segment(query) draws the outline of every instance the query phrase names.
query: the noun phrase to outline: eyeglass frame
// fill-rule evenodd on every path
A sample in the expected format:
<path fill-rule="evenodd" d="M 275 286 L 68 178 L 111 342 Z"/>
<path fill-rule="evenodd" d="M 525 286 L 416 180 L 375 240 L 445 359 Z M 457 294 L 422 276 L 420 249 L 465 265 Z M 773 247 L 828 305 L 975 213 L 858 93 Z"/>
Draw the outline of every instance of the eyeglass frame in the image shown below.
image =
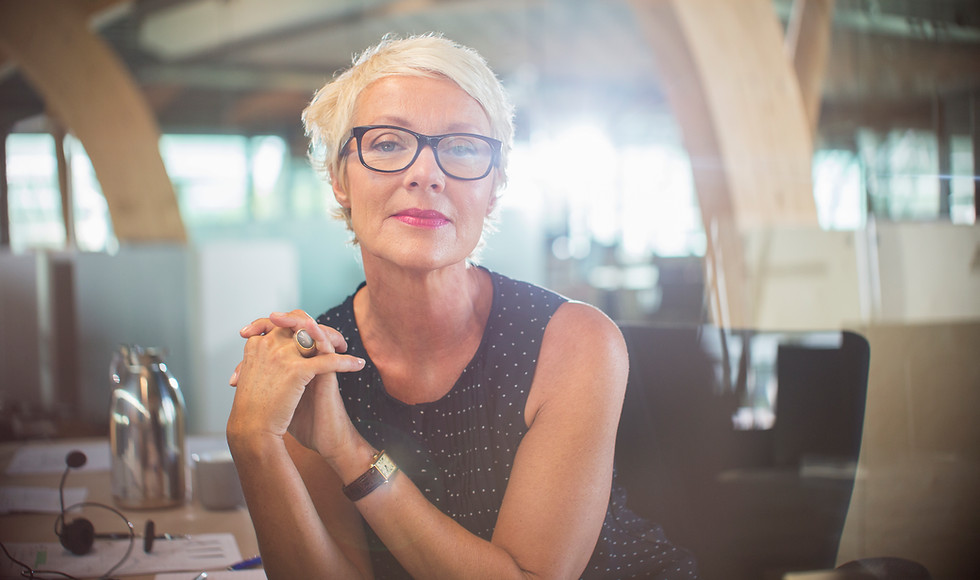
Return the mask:
<path fill-rule="evenodd" d="M 352 140 L 356 141 L 358 158 L 361 164 L 367 169 L 380 173 L 396 173 L 406 170 L 416 162 L 423 148 L 427 146 L 432 148 L 435 160 L 441 171 L 451 178 L 463 181 L 476 181 L 486 178 L 494 168 L 499 166 L 502 144 L 500 140 L 490 137 L 473 133 L 459 132 L 432 136 L 419 133 L 406 128 L 394 125 L 366 125 L 353 127 L 341 148 L 341 157 L 347 157 L 350 153 L 348 148 Z M 372 129 L 392 129 L 402 131 L 412 135 L 416 138 L 418 146 L 416 152 L 408 163 L 400 169 L 388 170 L 377 169 L 368 165 L 364 159 L 361 144 L 362 136 Z M 491 159 L 485 172 L 477 177 L 459 177 L 446 170 L 442 165 L 437 147 L 440 141 L 449 137 L 473 137 L 487 142 L 491 149 Z"/>

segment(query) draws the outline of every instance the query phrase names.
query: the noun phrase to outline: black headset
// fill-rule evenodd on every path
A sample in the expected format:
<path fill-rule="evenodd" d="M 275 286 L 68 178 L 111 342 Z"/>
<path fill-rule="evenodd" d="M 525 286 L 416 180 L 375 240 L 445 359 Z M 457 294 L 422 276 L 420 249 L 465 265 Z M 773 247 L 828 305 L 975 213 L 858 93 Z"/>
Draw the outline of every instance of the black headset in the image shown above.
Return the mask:
<path fill-rule="evenodd" d="M 75 450 L 69 453 L 66 458 L 66 468 L 59 486 L 59 492 L 61 512 L 55 523 L 55 533 L 59 537 L 61 545 L 76 555 L 85 555 L 91 550 L 95 537 L 94 525 L 87 519 L 81 517 L 65 524 L 66 509 L 64 499 L 64 485 L 69 471 L 73 468 L 80 468 L 86 463 L 87 457 L 83 452 Z M 128 528 L 132 531 L 132 525 L 127 519 Z"/>
<path fill-rule="evenodd" d="M 61 545 L 75 555 L 86 555 L 92 548 L 96 538 L 129 539 L 129 545 L 123 557 L 99 578 L 108 578 L 126 562 L 132 552 L 136 536 L 133 524 L 119 510 L 104 504 L 93 502 L 81 502 L 66 507 L 64 500 L 64 487 L 67 476 L 72 468 L 81 468 L 88 460 L 83 452 L 76 450 L 70 452 L 66 457 L 66 467 L 59 486 L 59 494 L 61 511 L 55 522 L 55 534 L 59 537 Z M 100 534 L 95 532 L 94 526 L 88 519 L 78 518 L 66 523 L 67 511 L 84 507 L 97 507 L 109 510 L 122 519 L 127 528 L 127 533 Z M 15 564 L 23 568 L 22 575 L 33 578 L 38 574 L 55 574 L 68 578 L 74 578 L 70 575 L 56 570 L 38 570 L 12 556 L 4 544 L 0 541 L 0 550 Z M 145 552 L 150 553 L 155 537 L 155 526 L 153 520 L 148 520 L 145 527 L 143 548 Z M 160 537 L 171 538 L 166 534 Z"/>
<path fill-rule="evenodd" d="M 109 573 L 119 567 L 128 557 L 132 550 L 135 537 L 134 525 L 122 512 L 110 506 L 93 502 L 81 502 L 66 507 L 64 500 L 64 487 L 67 476 L 71 469 L 82 467 L 87 461 L 87 457 L 83 452 L 76 450 L 70 452 L 66 457 L 66 468 L 61 479 L 59 490 L 61 512 L 55 522 L 55 534 L 59 537 L 61 545 L 77 556 L 89 553 L 96 538 L 119 539 L 129 538 L 130 544 L 123 558 Z M 116 533 L 107 534 L 97 533 L 91 521 L 85 518 L 77 518 L 70 521 L 66 520 L 67 511 L 88 506 L 103 508 L 112 512 L 121 518 L 127 527 L 127 533 L 122 534 Z M 147 553 L 151 551 L 155 537 L 155 523 L 151 520 L 147 520 L 144 532 L 143 550 Z"/>

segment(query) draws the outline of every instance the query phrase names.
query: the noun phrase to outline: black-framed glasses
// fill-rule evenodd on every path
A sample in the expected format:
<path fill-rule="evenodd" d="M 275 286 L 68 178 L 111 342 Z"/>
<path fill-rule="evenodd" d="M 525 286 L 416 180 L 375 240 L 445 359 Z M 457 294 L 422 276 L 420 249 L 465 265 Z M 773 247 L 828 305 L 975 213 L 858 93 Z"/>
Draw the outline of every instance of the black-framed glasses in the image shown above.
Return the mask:
<path fill-rule="evenodd" d="M 481 135 L 468 133 L 453 133 L 433 136 L 425 135 L 397 126 L 387 125 L 355 126 L 341 149 L 345 156 L 351 140 L 356 140 L 359 160 L 369 170 L 384 173 L 395 173 L 405 170 L 414 163 L 425 146 L 433 148 L 436 163 L 447 176 L 461 180 L 478 180 L 486 177 L 498 162 L 502 145 L 501 141 Z"/>

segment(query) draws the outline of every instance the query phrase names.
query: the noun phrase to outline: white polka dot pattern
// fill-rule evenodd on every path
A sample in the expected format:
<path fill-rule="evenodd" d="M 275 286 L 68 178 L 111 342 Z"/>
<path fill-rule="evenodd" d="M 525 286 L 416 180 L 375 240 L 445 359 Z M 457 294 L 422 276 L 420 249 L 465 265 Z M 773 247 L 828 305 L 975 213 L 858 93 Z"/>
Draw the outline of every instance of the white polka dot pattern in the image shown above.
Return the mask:
<path fill-rule="evenodd" d="M 490 272 L 495 292 L 490 317 L 479 349 L 448 394 L 432 403 L 409 405 L 389 396 L 361 341 L 353 311 L 353 296 L 318 319 L 320 323 L 338 329 L 348 342 L 348 353 L 365 359 L 367 363 L 362 372 L 339 374 L 340 387 L 348 413 L 361 434 L 376 448 L 385 449 L 432 503 L 477 536 L 490 540 L 518 446 L 527 430 L 524 420 L 524 409 L 544 331 L 554 311 L 567 300 L 551 291 Z M 624 509 L 614 492 L 601 537 L 584 578 L 610 577 L 695 578 L 694 567 L 687 554 L 668 543 L 660 530 Z M 409 576 L 368 528 L 376 578 L 401 578 Z M 670 574 L 668 566 L 679 570 Z"/>

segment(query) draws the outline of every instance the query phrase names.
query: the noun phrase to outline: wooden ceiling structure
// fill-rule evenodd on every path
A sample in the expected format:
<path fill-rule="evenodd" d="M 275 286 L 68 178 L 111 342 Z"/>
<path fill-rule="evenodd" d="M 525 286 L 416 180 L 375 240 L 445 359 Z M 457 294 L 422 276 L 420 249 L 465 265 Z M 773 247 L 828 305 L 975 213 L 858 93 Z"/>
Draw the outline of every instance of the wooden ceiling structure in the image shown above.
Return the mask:
<path fill-rule="evenodd" d="M 815 143 L 852 144 L 858 128 L 932 128 L 941 133 L 976 132 L 977 97 L 980 93 L 980 3 L 971 0 L 381 0 L 0 0 L 0 130 L 24 130 L 40 119 L 55 120 L 83 141 L 103 188 L 121 241 L 185 240 L 177 206 L 155 144 L 160 132 L 280 134 L 301 151 L 305 148 L 298 114 L 315 90 L 382 35 L 439 32 L 479 50 L 510 89 L 519 111 L 519 134 L 554 125 L 584 109 L 599 115 L 609 129 L 641 139 L 647 115 L 668 112 L 676 119 L 689 152 L 709 244 L 707 261 L 717 307 L 714 320 L 736 326 L 752 316 L 742 311 L 740 231 L 761 226 L 816 223 L 809 166 Z"/>
<path fill-rule="evenodd" d="M 297 110 L 328 77 L 350 63 L 351 56 L 387 33 L 406 34 L 436 31 L 478 49 L 507 83 L 523 90 L 518 97 L 535 115 L 555 104 L 570 106 L 607 100 L 611 109 L 638 100 L 653 103 L 662 96 L 662 76 L 632 2 L 625 0 L 287 0 L 74 0 L 68 3 L 88 12 L 93 30 L 118 54 L 147 97 L 164 131 L 300 132 Z M 839 0 L 833 3 L 833 20 L 821 99 L 825 130 L 835 130 L 832 125 L 931 126 L 931 102 L 938 96 L 952 97 L 980 89 L 980 3 L 972 0 Z M 45 106 L 9 56 L 0 55 L 0 127 L 41 114 Z M 767 1 L 784 26 L 788 23 L 795 0 Z M 737 1 L 726 0 L 715 3 L 739 11 Z M 734 56 L 745 52 L 745 47 L 732 47 Z"/>

